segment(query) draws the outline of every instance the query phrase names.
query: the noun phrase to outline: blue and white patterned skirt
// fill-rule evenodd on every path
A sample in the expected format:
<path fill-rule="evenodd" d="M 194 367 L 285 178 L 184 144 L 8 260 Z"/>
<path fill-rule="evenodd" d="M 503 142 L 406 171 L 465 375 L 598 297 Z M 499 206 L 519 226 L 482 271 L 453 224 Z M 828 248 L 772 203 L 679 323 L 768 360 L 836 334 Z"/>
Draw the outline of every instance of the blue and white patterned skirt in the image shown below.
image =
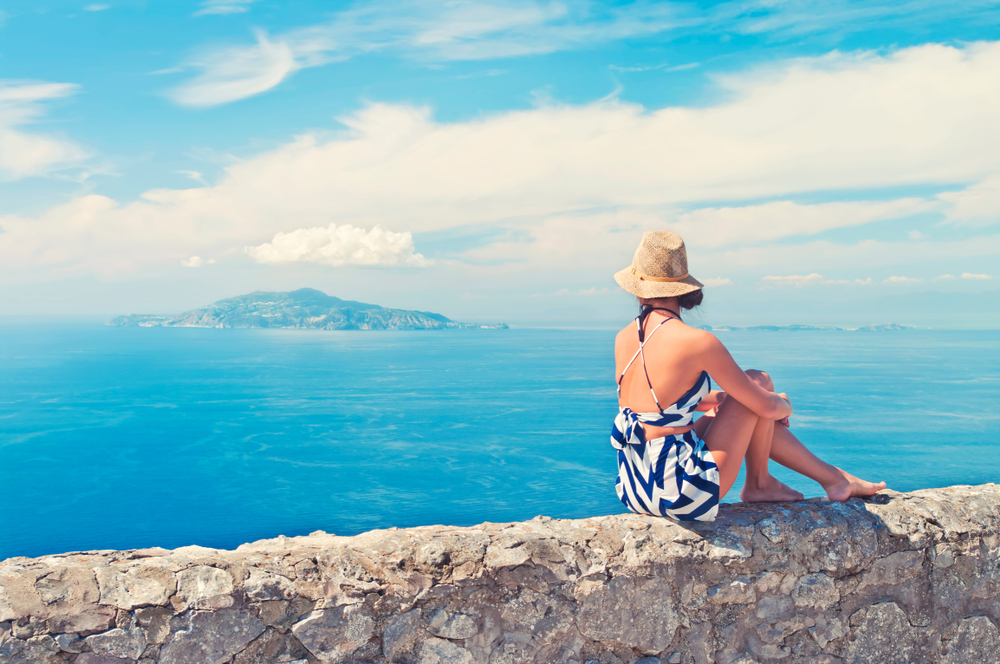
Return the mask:
<path fill-rule="evenodd" d="M 668 517 L 682 521 L 713 521 L 717 515 L 720 490 L 719 472 L 709 449 L 693 430 L 685 433 L 645 441 L 641 427 L 622 427 L 618 417 L 611 438 L 612 445 L 617 449 L 618 471 L 616 490 L 620 500 L 631 512 Z"/>

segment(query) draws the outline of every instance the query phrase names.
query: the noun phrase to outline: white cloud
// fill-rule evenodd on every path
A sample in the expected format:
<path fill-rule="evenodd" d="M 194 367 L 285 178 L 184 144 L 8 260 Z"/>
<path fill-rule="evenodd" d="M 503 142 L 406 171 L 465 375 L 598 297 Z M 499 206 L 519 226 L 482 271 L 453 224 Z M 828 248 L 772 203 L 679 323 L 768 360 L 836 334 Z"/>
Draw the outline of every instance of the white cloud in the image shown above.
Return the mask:
<path fill-rule="evenodd" d="M 992 279 L 992 276 L 987 274 L 975 274 L 966 272 L 961 275 L 961 278 L 965 279 L 984 280 L 988 280 Z"/>
<path fill-rule="evenodd" d="M 753 245 L 830 229 L 946 209 L 950 201 L 914 199 L 805 204 L 787 201 L 798 193 L 939 183 L 980 183 L 1000 172 L 1000 135 L 994 129 L 1000 108 L 1000 43 L 978 44 L 957 48 L 933 45 L 906 49 L 883 56 L 861 53 L 792 61 L 726 81 L 727 98 L 714 106 L 650 110 L 612 100 L 581 106 L 555 105 L 496 114 L 462 122 L 436 122 L 427 109 L 375 103 L 341 119 L 346 128 L 336 133 L 307 133 L 279 147 L 228 165 L 212 187 L 149 190 L 138 200 L 120 203 L 100 196 L 81 197 L 34 215 L 9 215 L 0 219 L 0 265 L 111 273 L 154 264 L 175 265 L 191 255 L 233 257 L 287 229 L 347 224 L 417 233 L 483 225 L 511 230 L 491 244 L 466 251 L 465 258 L 494 271 L 574 270 L 582 279 L 626 266 L 640 231 L 668 227 L 680 229 L 694 254 L 693 273 L 759 276 L 777 270 L 798 274 L 900 264 L 904 259 L 937 260 L 940 250 L 967 257 L 997 250 L 995 239 L 973 239 L 938 244 L 925 241 Z M 677 211 L 704 201 L 777 199 L 774 203 Z"/>
<path fill-rule="evenodd" d="M 891 276 L 883 281 L 882 284 L 912 284 L 921 282 L 924 280 L 921 278 L 913 278 L 902 276 Z"/>
<path fill-rule="evenodd" d="M 947 211 L 947 220 L 959 224 L 982 227 L 1000 222 L 1000 174 L 996 174 L 960 191 L 939 194 L 937 198 L 948 204 Z"/>
<path fill-rule="evenodd" d="M 91 4 L 84 7 L 84 11 L 93 12 L 97 12 L 106 10 L 111 8 L 111 4 Z"/>
<path fill-rule="evenodd" d="M 706 287 L 720 287 L 734 284 L 730 279 L 726 278 L 711 278 L 707 279 L 699 279 Z"/>
<path fill-rule="evenodd" d="M 44 175 L 79 163 L 87 157 L 86 152 L 74 142 L 64 138 L 23 131 L 21 127 L 38 121 L 44 113 L 43 102 L 76 94 L 80 87 L 74 84 L 59 83 L 15 81 L 0 81 L 0 174 L 8 179 L 18 179 L 30 176 Z"/>
<path fill-rule="evenodd" d="M 861 225 L 875 221 L 900 218 L 934 210 L 937 206 L 935 202 L 916 198 L 908 198 L 888 201 L 858 201 L 825 203 L 806 205 L 782 201 L 742 207 L 704 208 L 678 215 L 670 227 L 687 241 L 703 247 L 716 247 L 725 245 L 776 239 L 798 235 L 811 235 L 830 229 Z"/>
<path fill-rule="evenodd" d="M 203 70 L 200 75 L 171 91 L 170 95 L 173 100 L 182 105 L 198 107 L 212 106 L 245 98 L 269 90 L 281 82 L 287 76 L 301 66 L 287 43 L 279 41 L 270 41 L 264 32 L 257 31 L 257 44 L 251 47 L 229 49 L 224 51 L 206 55 L 202 61 L 188 63 Z"/>
<path fill-rule="evenodd" d="M 935 281 L 942 280 L 951 280 L 956 278 L 952 275 L 948 274 L 944 274 L 935 278 Z"/>
<path fill-rule="evenodd" d="M 294 231 L 277 233 L 271 242 L 255 247 L 248 247 L 247 251 L 258 263 L 312 262 L 334 266 L 351 265 L 380 266 L 403 266 L 424 267 L 433 263 L 415 252 L 411 232 L 395 233 L 376 226 L 369 231 L 348 224 L 342 225 L 331 224 L 326 227 L 303 228 Z"/>
<path fill-rule="evenodd" d="M 197 256 L 193 256 L 189 258 L 181 261 L 181 265 L 187 267 L 198 267 L 202 266 L 205 262 L 201 257 Z"/>
<path fill-rule="evenodd" d="M 911 230 L 913 231 L 909 231 L 908 235 L 911 240 L 920 240 L 927 239 L 928 236 L 920 231 L 916 230 Z"/>
<path fill-rule="evenodd" d="M 206 0 L 201 4 L 201 8 L 193 14 L 194 16 L 211 15 L 222 15 L 240 13 L 246 13 L 249 9 L 249 5 L 258 0 Z"/>

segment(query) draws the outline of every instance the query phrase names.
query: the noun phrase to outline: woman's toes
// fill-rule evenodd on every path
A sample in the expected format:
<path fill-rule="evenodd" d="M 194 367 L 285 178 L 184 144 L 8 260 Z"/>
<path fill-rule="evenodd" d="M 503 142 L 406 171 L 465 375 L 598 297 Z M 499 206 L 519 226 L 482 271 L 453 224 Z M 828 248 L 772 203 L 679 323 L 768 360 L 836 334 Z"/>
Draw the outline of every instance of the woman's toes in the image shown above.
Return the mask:
<path fill-rule="evenodd" d="M 853 497 L 865 497 L 870 496 L 885 488 L 887 484 L 884 482 L 874 483 L 862 480 L 842 470 L 838 469 L 842 476 L 841 480 L 829 486 L 824 486 L 828 496 L 831 501 L 843 501 Z"/>

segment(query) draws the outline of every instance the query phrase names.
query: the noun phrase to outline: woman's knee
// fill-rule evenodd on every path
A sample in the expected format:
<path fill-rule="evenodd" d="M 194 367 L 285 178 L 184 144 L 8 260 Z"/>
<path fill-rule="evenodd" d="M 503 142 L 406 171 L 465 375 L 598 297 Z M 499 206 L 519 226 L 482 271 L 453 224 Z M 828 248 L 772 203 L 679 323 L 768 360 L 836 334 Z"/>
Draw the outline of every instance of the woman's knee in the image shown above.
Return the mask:
<path fill-rule="evenodd" d="M 769 374 L 763 371 L 753 369 L 745 371 L 745 372 L 749 378 L 768 391 L 774 391 L 774 384 Z"/>

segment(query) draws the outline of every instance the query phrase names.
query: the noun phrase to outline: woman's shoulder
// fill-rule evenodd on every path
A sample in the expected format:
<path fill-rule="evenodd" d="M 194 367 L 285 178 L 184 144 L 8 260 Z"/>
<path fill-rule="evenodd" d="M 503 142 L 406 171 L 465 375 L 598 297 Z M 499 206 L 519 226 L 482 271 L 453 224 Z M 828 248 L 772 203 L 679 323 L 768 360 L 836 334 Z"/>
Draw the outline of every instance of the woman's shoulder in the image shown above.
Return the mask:
<path fill-rule="evenodd" d="M 679 327 L 677 334 L 677 340 L 690 346 L 692 350 L 701 351 L 710 351 L 724 346 L 717 337 L 710 332 L 706 330 L 685 324 Z"/>

